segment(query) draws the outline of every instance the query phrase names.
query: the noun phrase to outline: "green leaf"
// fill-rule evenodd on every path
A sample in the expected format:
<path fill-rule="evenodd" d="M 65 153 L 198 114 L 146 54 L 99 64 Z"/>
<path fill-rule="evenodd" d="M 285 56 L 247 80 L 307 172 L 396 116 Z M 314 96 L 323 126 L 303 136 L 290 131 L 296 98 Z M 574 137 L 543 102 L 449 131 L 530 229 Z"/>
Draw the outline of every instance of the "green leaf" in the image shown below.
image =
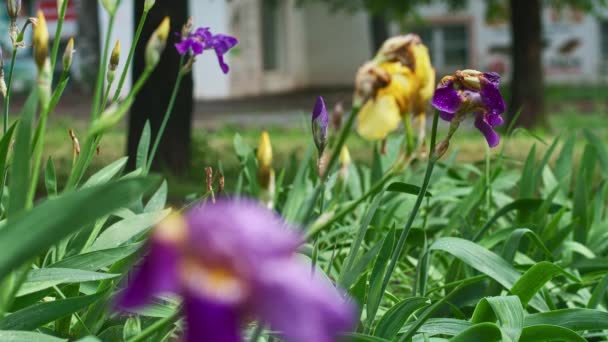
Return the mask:
<path fill-rule="evenodd" d="M 495 323 L 483 323 L 477 324 L 467 329 L 448 341 L 452 342 L 471 342 L 482 341 L 486 342 L 501 341 L 501 331 Z"/>
<path fill-rule="evenodd" d="M 578 278 L 570 274 L 557 265 L 546 261 L 542 261 L 534 265 L 523 274 L 510 290 L 511 293 L 519 297 L 523 305 L 526 306 L 527 304 L 540 289 L 549 281 L 554 277 L 559 275 L 563 275 L 576 282 L 581 282 Z"/>
<path fill-rule="evenodd" d="M 417 310 L 430 304 L 429 298 L 419 297 L 410 297 L 394 305 L 383 315 L 376 328 L 374 334 L 376 336 L 390 340 L 393 340 L 397 335 L 399 331 L 409 317 Z"/>
<path fill-rule="evenodd" d="M 560 180 L 564 179 L 567 181 L 563 183 L 563 189 L 566 193 L 570 185 L 570 177 L 572 170 L 574 150 L 576 139 L 576 137 L 573 133 L 566 141 L 563 146 L 555 163 L 554 172 L 556 179 Z"/>
<path fill-rule="evenodd" d="M 54 264 L 48 267 L 69 268 L 92 271 L 96 271 L 102 268 L 107 267 L 131 255 L 136 252 L 142 247 L 143 243 L 135 243 L 133 244 L 127 245 L 115 248 L 101 250 L 72 256 L 64 259 Z"/>
<path fill-rule="evenodd" d="M 58 342 L 67 341 L 67 340 L 48 335 L 43 334 L 35 332 L 21 331 L 0 331 L 0 341 L 7 342 Z"/>
<path fill-rule="evenodd" d="M 390 342 L 390 340 L 385 339 L 374 336 L 358 333 L 349 333 L 341 335 L 347 338 L 345 339 L 350 342 Z"/>
<path fill-rule="evenodd" d="M 349 287 L 344 282 L 345 277 L 347 272 L 352 272 L 352 267 L 356 257 L 358 256 L 361 245 L 371 222 L 378 208 L 381 203 L 384 192 L 382 190 L 374 199 L 372 203 L 369 207 L 365 216 L 360 225 L 353 243 L 350 248 L 339 278 L 338 283 L 344 287 Z"/>
<path fill-rule="evenodd" d="M 144 212 L 151 212 L 158 211 L 162 210 L 165 206 L 167 201 L 168 187 L 165 179 L 159 188 L 152 196 L 148 201 L 144 209 Z"/>
<path fill-rule="evenodd" d="M 57 184 L 55 166 L 52 157 L 49 157 L 46 164 L 45 171 L 45 185 L 48 196 L 52 197 L 57 195 Z"/>
<path fill-rule="evenodd" d="M 608 274 L 606 274 L 602 279 L 596 286 L 594 289 L 587 305 L 587 308 L 592 309 L 596 308 L 600 303 L 601 302 L 603 297 L 608 289 Z"/>
<path fill-rule="evenodd" d="M 5 185 L 7 167 L 9 159 L 9 152 L 12 140 L 13 135 L 19 121 L 15 121 L 10 127 L 0 140 L 0 187 Z"/>
<path fill-rule="evenodd" d="M 386 191 L 391 192 L 396 192 L 414 195 L 416 196 L 420 194 L 421 188 L 418 186 L 412 184 L 400 182 L 395 182 L 391 184 L 390 184 L 387 189 Z M 425 194 L 425 197 L 431 197 L 432 195 L 428 190 Z"/>
<path fill-rule="evenodd" d="M 518 341 L 520 335 L 523 327 L 524 315 L 524 310 L 522 304 L 517 296 L 501 296 L 497 297 L 489 297 L 481 299 L 476 307 L 470 322 L 476 323 L 487 322 L 493 322 L 497 319 L 499 322 L 503 337 L 503 341 L 510 341 L 514 342 Z"/>
<path fill-rule="evenodd" d="M 171 211 L 171 209 L 167 209 L 159 212 L 144 213 L 120 221 L 107 228 L 104 232 L 100 234 L 98 238 L 88 250 L 88 252 L 113 248 L 118 247 L 129 242 L 133 239 L 144 233 L 165 218 Z"/>
<path fill-rule="evenodd" d="M 519 197 L 522 198 L 529 198 L 533 197 L 536 189 L 535 185 L 537 182 L 535 178 L 536 172 L 535 164 L 536 158 L 536 145 L 533 145 L 529 153 L 521 173 L 521 178 L 519 184 L 519 188 L 520 192 Z"/>
<path fill-rule="evenodd" d="M 524 320 L 524 326 L 545 325 L 547 324 L 560 326 L 569 329 L 576 331 L 595 330 L 599 330 L 608 329 L 608 312 L 589 309 L 561 309 L 552 311 L 533 314 L 526 316 Z"/>
<path fill-rule="evenodd" d="M 520 274 L 514 268 L 498 255 L 470 241 L 458 238 L 448 237 L 437 239 L 430 247 L 429 250 L 441 250 L 451 254 L 478 271 L 487 275 L 495 280 L 505 288 L 510 289 L 520 279 Z M 548 307 L 541 297 L 537 295 L 531 300 L 531 305 L 539 311 L 546 311 Z"/>
<path fill-rule="evenodd" d="M 600 163 L 601 169 L 602 174 L 605 178 L 608 177 L 608 150 L 606 150 L 605 145 L 606 145 L 604 141 L 596 136 L 591 130 L 585 128 L 584 134 L 588 141 L 594 148 L 596 152 L 598 159 Z"/>
<path fill-rule="evenodd" d="M 374 264 L 370 277 L 369 283 L 370 283 L 366 308 L 367 310 L 367 323 L 370 327 L 375 317 L 383 296 L 382 289 L 382 285 L 388 263 L 391 257 L 395 243 L 395 228 L 393 227 L 385 237 L 382 246 Z"/>
<path fill-rule="evenodd" d="M 587 340 L 571 330 L 563 327 L 547 324 L 543 324 L 541 325 L 537 325 L 529 326 L 523 329 L 519 342 L 536 342 L 540 341 L 547 342 L 551 341 L 570 342 L 586 342 Z"/>
<path fill-rule="evenodd" d="M 38 98 L 35 89 L 29 96 L 22 112 L 20 115 L 20 120 L 14 147 L 12 168 L 10 173 L 9 186 L 10 195 L 7 216 L 11 217 L 19 213 L 26 208 L 27 203 L 27 194 L 30 181 L 30 164 L 31 154 L 32 124 L 37 108 Z"/>
<path fill-rule="evenodd" d="M 149 120 L 146 120 L 145 124 L 143 128 L 137 148 L 136 159 L 136 169 L 143 168 L 147 167 L 147 162 L 149 153 L 151 137 L 151 129 Z"/>
<path fill-rule="evenodd" d="M 128 157 L 124 157 L 117 160 L 100 170 L 89 178 L 82 187 L 83 188 L 104 184 L 108 182 L 123 170 L 128 160 Z"/>
<path fill-rule="evenodd" d="M 519 229 L 515 229 L 510 235 L 508 240 L 504 243 L 502 253 L 502 257 L 508 262 L 512 262 L 514 259 L 516 253 L 520 246 L 521 240 L 524 236 L 529 237 L 530 241 L 534 243 L 545 255 L 546 258 L 553 259 L 552 254 L 544 244 L 540 238 L 536 233 L 529 229 L 525 228 L 521 228 Z"/>
<path fill-rule="evenodd" d="M 25 281 L 19 289 L 18 296 L 21 296 L 39 291 L 61 284 L 88 282 L 115 278 L 120 275 L 116 274 L 102 273 L 75 269 L 59 268 L 43 268 L 30 270 Z"/>
<path fill-rule="evenodd" d="M 13 269 L 45 250 L 60 240 L 88 224 L 92 224 L 95 220 L 131 203 L 138 199 L 143 193 L 157 182 L 152 179 L 132 178 L 76 191 L 68 192 L 45 202 L 30 211 L 9 219 L 4 228 L 0 230 L 0 249 L 2 253 L 2 259 L 0 259 L 0 279 Z"/>
<path fill-rule="evenodd" d="M 70 315 L 90 305 L 105 295 L 105 291 L 91 295 L 76 297 L 45 302 L 30 306 L 21 310 L 15 312 L 7 316 L 0 320 L 0 330 L 32 330 L 54 321 Z"/>
<path fill-rule="evenodd" d="M 426 321 L 417 331 L 431 336 L 440 335 L 454 336 L 469 328 L 474 325 L 468 321 L 450 318 L 431 318 Z M 412 325 L 413 327 L 414 322 L 409 322 L 401 329 L 400 333 L 407 331 Z"/>
<path fill-rule="evenodd" d="M 515 210 L 521 210 L 534 211 L 543 206 L 545 200 L 539 199 L 519 199 L 512 202 L 499 209 L 474 236 L 473 241 L 478 241 L 491 227 L 495 222 L 503 216 Z M 560 210 L 562 206 L 554 204 L 549 207 L 549 213 L 551 214 L 555 213 Z"/>

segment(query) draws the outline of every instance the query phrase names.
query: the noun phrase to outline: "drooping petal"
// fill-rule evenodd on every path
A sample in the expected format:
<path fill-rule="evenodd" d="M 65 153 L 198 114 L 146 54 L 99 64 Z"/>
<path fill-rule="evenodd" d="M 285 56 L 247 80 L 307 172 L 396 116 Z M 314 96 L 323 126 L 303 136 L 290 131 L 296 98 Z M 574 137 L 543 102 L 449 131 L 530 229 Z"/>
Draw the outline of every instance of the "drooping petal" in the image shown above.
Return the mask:
<path fill-rule="evenodd" d="M 361 109 L 357 118 L 357 132 L 364 138 L 371 141 L 384 139 L 387 135 L 397 129 L 401 121 L 401 112 L 396 100 L 391 96 L 382 96 L 373 100 L 369 100 Z"/>
<path fill-rule="evenodd" d="M 203 262 L 216 265 L 230 263 L 232 267 L 247 270 L 253 272 L 257 264 L 268 258 L 280 257 L 293 254 L 302 241 L 294 229 L 287 226 L 276 213 L 253 201 L 244 199 L 237 200 L 219 199 L 214 205 L 208 204 L 201 204 L 191 209 L 187 216 L 189 231 L 189 243 L 193 253 L 197 255 Z"/>
<path fill-rule="evenodd" d="M 499 90 L 498 85 L 498 81 L 492 81 L 483 79 L 481 83 L 481 88 L 480 93 L 484 106 L 488 111 L 496 114 L 500 114 L 504 113 L 505 109 L 505 103 L 503 98 Z M 496 76 L 498 79 L 499 81 L 499 76 Z M 493 79 L 496 80 L 496 78 Z"/>
<path fill-rule="evenodd" d="M 185 55 L 188 53 L 192 43 L 190 39 L 185 39 L 180 42 L 176 43 L 175 42 L 175 47 L 179 54 L 181 55 Z"/>
<path fill-rule="evenodd" d="M 453 86 L 453 82 L 451 81 L 439 86 L 435 91 L 432 101 L 432 105 L 437 109 L 444 112 L 451 113 L 456 113 L 461 107 L 463 102 L 462 98 L 458 92 Z"/>
<path fill-rule="evenodd" d="M 501 78 L 499 74 L 495 72 L 484 72 L 483 75 L 484 78 L 491 83 L 494 84 L 498 86 Z"/>
<path fill-rule="evenodd" d="M 496 127 L 501 126 L 504 122 L 504 120 L 501 115 L 493 113 L 491 113 L 486 116 L 486 120 L 487 120 L 491 127 Z"/>
<path fill-rule="evenodd" d="M 187 342 L 209 341 L 234 342 L 241 342 L 239 315 L 238 308 L 230 304 L 215 301 L 202 297 L 191 294 L 186 294 L 184 301 L 184 310 L 186 317 L 186 322 L 185 333 Z"/>
<path fill-rule="evenodd" d="M 238 43 L 238 40 L 234 37 L 222 34 L 218 34 L 213 36 L 211 40 L 211 45 L 217 55 L 218 61 L 223 72 L 226 75 L 229 71 L 229 66 L 225 62 L 224 55 L 233 47 Z"/>
<path fill-rule="evenodd" d="M 491 125 L 487 122 L 485 116 L 481 114 L 477 114 L 475 121 L 475 127 L 480 130 L 485 137 L 490 147 L 494 147 L 499 144 L 500 138 L 497 132 L 495 132 Z"/>
<path fill-rule="evenodd" d="M 156 241 L 152 238 L 150 241 L 148 255 L 145 256 L 141 265 L 135 272 L 135 275 L 129 280 L 127 288 L 120 295 L 117 302 L 118 307 L 124 309 L 131 309 L 139 307 L 150 301 L 154 295 L 169 292 L 175 293 L 179 291 L 180 287 L 179 270 L 178 271 L 180 255 L 179 251 L 175 246 L 166 242 Z"/>
<path fill-rule="evenodd" d="M 256 274 L 257 278 L 256 295 L 253 299 L 252 307 L 262 320 L 268 323 L 272 329 L 276 330 L 286 337 L 286 341 L 295 342 L 330 342 L 335 341 L 336 335 L 351 328 L 354 316 L 354 311 L 337 290 L 327 281 L 319 276 L 311 276 L 310 267 L 302 262 L 292 258 L 268 263 Z"/>
<path fill-rule="evenodd" d="M 450 113 L 442 111 L 440 111 L 439 114 L 440 118 L 441 118 L 445 121 L 451 122 L 455 115 L 454 113 Z"/>

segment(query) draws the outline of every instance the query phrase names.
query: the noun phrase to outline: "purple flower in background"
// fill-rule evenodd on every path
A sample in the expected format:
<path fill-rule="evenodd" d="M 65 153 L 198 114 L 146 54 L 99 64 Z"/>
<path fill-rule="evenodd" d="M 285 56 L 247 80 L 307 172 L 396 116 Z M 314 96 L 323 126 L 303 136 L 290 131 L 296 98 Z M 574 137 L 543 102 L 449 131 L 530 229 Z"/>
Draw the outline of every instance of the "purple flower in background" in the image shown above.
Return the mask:
<path fill-rule="evenodd" d="M 317 100 L 313 109 L 312 116 L 312 128 L 313 138 L 320 155 L 322 154 L 325 148 L 327 138 L 328 116 L 325 103 L 323 97 L 319 96 Z"/>
<path fill-rule="evenodd" d="M 253 202 L 222 199 L 214 205 L 206 204 L 193 208 L 184 219 L 176 215 L 171 217 L 157 227 L 150 240 L 148 254 L 120 298 L 118 304 L 123 309 L 135 308 L 148 303 L 154 295 L 164 292 L 180 293 L 183 298 L 183 308 L 186 318 L 185 341 L 210 341 L 237 342 L 242 340 L 241 329 L 248 320 L 257 319 L 284 335 L 287 341 L 298 342 L 329 342 L 334 340 L 337 334 L 350 328 L 354 317 L 352 308 L 329 282 L 311 275 L 310 266 L 300 261 L 294 254 L 302 241 L 275 213 Z"/>
<path fill-rule="evenodd" d="M 229 67 L 224 60 L 224 55 L 239 42 L 235 37 L 223 34 L 212 34 L 209 28 L 198 28 L 198 29 L 186 37 L 182 37 L 181 41 L 175 44 L 176 49 L 180 55 L 186 55 L 191 51 L 194 56 L 200 55 L 206 50 L 213 49 L 217 56 L 221 68 L 224 73 L 228 73 Z"/>
<path fill-rule="evenodd" d="M 505 104 L 502 96 L 499 90 L 500 76 L 495 73 L 483 73 L 473 70 L 458 71 L 455 75 L 445 77 L 436 90 L 432 102 L 433 106 L 440 111 L 440 117 L 445 120 L 451 122 L 456 119 L 462 121 L 467 113 L 475 113 L 475 127 L 480 130 L 485 137 L 490 147 L 494 147 L 499 144 L 500 138 L 494 128 L 502 125 L 504 121 L 501 115 L 505 110 Z"/>

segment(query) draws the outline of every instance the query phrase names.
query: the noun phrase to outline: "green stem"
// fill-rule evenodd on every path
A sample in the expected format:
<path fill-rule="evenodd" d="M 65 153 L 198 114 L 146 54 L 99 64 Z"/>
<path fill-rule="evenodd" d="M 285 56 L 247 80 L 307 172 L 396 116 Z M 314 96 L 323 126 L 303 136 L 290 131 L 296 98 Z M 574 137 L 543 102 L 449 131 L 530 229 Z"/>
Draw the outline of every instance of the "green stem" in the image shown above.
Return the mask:
<path fill-rule="evenodd" d="M 107 87 L 106 85 L 106 90 L 104 94 L 104 98 L 101 106 L 99 110 L 102 112 L 105 110 L 109 96 L 109 93 L 113 82 L 108 82 Z"/>
<path fill-rule="evenodd" d="M 64 190 L 74 189 L 80 181 L 91 161 L 95 150 L 99 142 L 100 137 L 96 135 L 92 136 L 88 135 L 85 141 L 84 148 L 82 149 L 83 153 L 79 157 L 74 168 L 70 174 Z M 131 90 L 131 91 L 125 101 L 131 101 L 139 92 L 152 73 L 154 69 L 145 69 L 140 77 Z"/>
<path fill-rule="evenodd" d="M 435 112 L 431 136 L 431 142 L 428 162 L 425 174 L 420 191 L 406 223 L 394 250 L 388 267 L 383 280 L 381 289 L 379 293 L 384 293 L 387 288 L 393 272 L 400 257 L 406 242 L 408 236 L 427 191 L 434 166 L 437 160 L 434 154 L 437 133 L 438 117 L 438 112 Z M 372 312 L 371 317 L 375 316 L 376 312 Z"/>
<path fill-rule="evenodd" d="M 133 43 L 132 44 L 126 61 L 118 84 L 113 97 L 112 102 L 113 103 L 117 101 L 126 80 L 127 75 L 130 68 L 131 62 L 133 58 L 135 50 L 140 38 L 148 13 L 147 11 L 144 11 L 141 17 L 135 34 Z"/>
<path fill-rule="evenodd" d="M 343 147 L 354 124 L 355 119 L 360 111 L 360 106 L 353 105 L 350 116 L 342 128 L 335 146 L 333 147 L 331 156 L 327 165 L 325 173 L 322 178 L 320 183 L 316 186 L 315 190 L 310 199 L 307 203 L 304 211 L 305 215 L 303 219 L 303 226 L 307 226 L 310 222 L 309 218 L 312 217 L 318 197 L 324 193 L 325 189 L 324 184 L 328 174 L 332 172 L 333 168 L 338 160 L 342 147 Z"/>
<path fill-rule="evenodd" d="M 371 187 L 363 195 L 335 214 L 328 220 L 317 226 L 313 226 L 306 234 L 306 240 L 308 241 L 314 238 L 321 232 L 327 229 L 350 213 L 360 204 L 366 200 L 373 195 L 379 192 L 386 183 L 397 174 L 392 170 L 390 170 L 379 180 Z"/>
<path fill-rule="evenodd" d="M 7 91 L 4 104 L 3 128 L 4 135 L 7 131 L 8 127 L 9 112 L 10 104 L 10 99 L 14 67 L 16 60 L 17 52 L 17 48 L 14 47 L 12 53 L 11 60 L 11 64 L 9 70 L 7 82 Z"/>
<path fill-rule="evenodd" d="M 167 317 L 159 320 L 152 324 L 142 331 L 139 335 L 132 338 L 126 342 L 138 342 L 146 340 L 148 338 L 163 328 L 175 322 L 179 319 L 181 313 L 179 307 L 174 313 Z"/>
<path fill-rule="evenodd" d="M 39 139 L 37 141 L 34 147 L 33 155 L 34 159 L 34 163 L 32 169 L 32 176 L 29 189 L 27 195 L 27 199 L 26 204 L 30 210 L 33 205 L 33 202 L 38 183 L 38 179 L 41 163 L 43 151 L 44 141 L 48 116 L 48 109 L 44 108 L 41 114 L 37 129 L 40 133 Z"/>
<path fill-rule="evenodd" d="M 99 114 L 99 110 L 101 94 L 106 73 L 106 66 L 108 61 L 108 57 L 110 41 L 114 24 L 115 14 L 110 14 L 109 20 L 104 47 L 102 58 L 102 60 L 100 61 L 95 90 L 92 107 L 91 115 L 92 121 L 96 119 Z"/>
<path fill-rule="evenodd" d="M 65 15 L 67 7 L 69 0 L 64 0 L 61 8 L 59 13 L 59 17 L 57 21 L 57 27 L 55 33 L 52 50 L 51 57 L 51 73 L 53 73 L 55 69 L 61 36 L 63 24 L 65 19 Z"/>
<path fill-rule="evenodd" d="M 146 174 L 148 173 L 154 160 L 156 153 L 170 117 L 172 113 L 178 93 L 184 74 L 182 70 L 184 59 L 184 55 L 180 59 L 179 68 L 177 77 L 171 96 L 169 103 L 167 108 L 162 122 L 156 135 L 155 140 L 148 159 L 148 163 L 146 167 Z"/>

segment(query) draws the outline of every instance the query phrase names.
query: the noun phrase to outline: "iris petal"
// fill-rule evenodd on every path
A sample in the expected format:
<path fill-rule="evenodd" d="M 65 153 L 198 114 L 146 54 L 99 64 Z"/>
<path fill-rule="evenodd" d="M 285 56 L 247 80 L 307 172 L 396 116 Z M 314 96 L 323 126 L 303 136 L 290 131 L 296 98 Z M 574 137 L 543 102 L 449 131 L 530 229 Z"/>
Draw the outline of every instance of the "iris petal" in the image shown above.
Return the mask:
<path fill-rule="evenodd" d="M 490 147 L 494 147 L 499 144 L 500 138 L 497 132 L 495 132 L 491 125 L 487 122 L 485 117 L 481 114 L 477 114 L 475 121 L 475 127 L 480 130 L 485 137 Z"/>
<path fill-rule="evenodd" d="M 432 105 L 437 109 L 444 112 L 451 113 L 456 113 L 460 108 L 462 106 L 463 100 L 456 89 L 455 90 L 453 86 L 453 82 L 447 82 L 447 83 L 438 87 L 435 91 L 432 101 Z"/>
<path fill-rule="evenodd" d="M 481 88 L 480 93 L 484 106 L 488 111 L 496 114 L 500 114 L 504 113 L 505 109 L 505 105 L 504 100 L 499 90 L 497 82 L 493 82 L 489 80 L 482 80 Z"/>
<path fill-rule="evenodd" d="M 271 328 L 277 330 L 286 337 L 286 341 L 295 342 L 329 342 L 334 341 L 337 333 L 345 331 L 350 328 L 354 316 L 352 308 L 329 282 L 324 279 L 311 277 L 309 265 L 292 260 L 286 260 L 269 263 L 257 274 L 258 280 L 256 295 L 252 306 L 262 320 L 270 324 Z"/>
<path fill-rule="evenodd" d="M 450 113 L 442 111 L 441 112 L 440 110 L 439 115 L 442 119 L 446 121 L 451 122 L 455 115 L 454 113 Z"/>
<path fill-rule="evenodd" d="M 401 121 L 400 109 L 394 97 L 390 96 L 381 96 L 374 100 L 367 101 L 359 113 L 357 120 L 357 131 L 362 137 L 368 140 L 379 140 L 383 139 L 391 132 L 397 129 Z"/>
<path fill-rule="evenodd" d="M 242 341 L 242 337 L 240 336 L 239 315 L 238 309 L 232 305 L 212 300 L 191 294 L 186 294 L 184 301 L 184 309 L 186 316 L 186 326 L 185 333 L 187 342 L 210 341 L 233 342 L 238 342 Z"/>
<path fill-rule="evenodd" d="M 178 292 L 180 287 L 178 271 L 180 254 L 176 247 L 168 243 L 156 241 L 153 238 L 150 243 L 148 255 L 145 257 L 141 265 L 132 278 L 129 285 L 120 296 L 118 302 L 118 306 L 124 309 L 130 309 L 142 306 L 148 302 L 154 295 L 167 292 Z"/>

